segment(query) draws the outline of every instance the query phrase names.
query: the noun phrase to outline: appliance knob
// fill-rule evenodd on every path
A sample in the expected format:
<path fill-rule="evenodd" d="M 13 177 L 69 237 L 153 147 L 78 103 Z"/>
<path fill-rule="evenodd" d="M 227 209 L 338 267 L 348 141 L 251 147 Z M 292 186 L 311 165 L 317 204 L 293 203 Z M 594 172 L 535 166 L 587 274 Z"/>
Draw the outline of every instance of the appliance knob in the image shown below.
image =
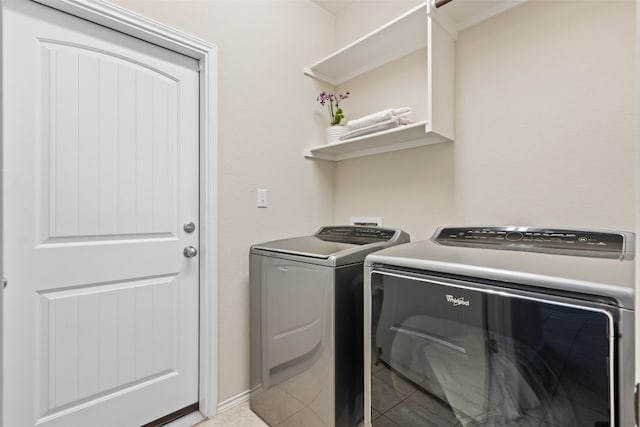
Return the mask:
<path fill-rule="evenodd" d="M 510 232 L 506 234 L 505 238 L 509 241 L 517 241 L 522 240 L 523 237 L 523 233 L 519 232 Z"/>

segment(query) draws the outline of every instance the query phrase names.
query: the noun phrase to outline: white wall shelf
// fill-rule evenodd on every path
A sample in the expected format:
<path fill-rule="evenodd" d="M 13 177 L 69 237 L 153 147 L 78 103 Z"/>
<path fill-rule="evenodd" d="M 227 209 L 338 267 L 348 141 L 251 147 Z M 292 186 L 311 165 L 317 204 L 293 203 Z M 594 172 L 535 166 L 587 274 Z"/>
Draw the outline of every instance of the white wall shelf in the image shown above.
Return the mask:
<path fill-rule="evenodd" d="M 427 46 L 427 3 L 425 2 L 383 26 L 312 65 L 303 69 L 305 74 L 333 85 L 338 85 L 362 74 Z"/>
<path fill-rule="evenodd" d="M 336 86 L 418 50 L 427 49 L 427 68 L 426 97 L 427 111 L 426 120 L 419 123 L 344 141 L 336 144 L 317 146 L 305 150 L 305 157 L 337 161 L 454 140 L 454 42 L 459 31 L 529 0 L 455 0 L 437 9 L 431 0 L 421 4 L 363 37 L 303 70 L 306 75 Z"/>
<path fill-rule="evenodd" d="M 388 130 L 343 141 L 333 144 L 327 144 L 305 149 L 305 157 L 310 158 L 334 161 L 338 161 L 371 155 L 429 145 L 444 142 L 449 142 L 452 140 L 436 133 L 426 131 L 427 127 L 427 122 L 423 121 L 414 124 L 403 126 Z"/>
<path fill-rule="evenodd" d="M 307 158 L 337 161 L 428 145 L 443 142 L 454 141 L 454 110 L 453 106 L 454 92 L 454 52 L 453 38 L 430 18 L 431 3 L 424 2 L 372 32 L 330 55 L 310 67 L 305 68 L 305 74 L 333 85 L 337 85 L 396 60 L 420 49 L 426 49 L 428 59 L 426 82 L 416 82 L 418 89 L 424 88 L 427 113 L 424 121 L 410 125 L 351 139 L 335 144 L 318 146 L 306 149 L 304 154 Z"/>
<path fill-rule="evenodd" d="M 358 76 L 413 52 L 426 47 L 428 38 L 426 20 L 427 14 L 435 19 L 456 40 L 457 32 L 521 4 L 529 0 L 455 0 L 437 9 L 432 7 L 425 2 L 352 43 L 310 66 L 304 68 L 305 74 L 333 85 L 338 85 Z"/>

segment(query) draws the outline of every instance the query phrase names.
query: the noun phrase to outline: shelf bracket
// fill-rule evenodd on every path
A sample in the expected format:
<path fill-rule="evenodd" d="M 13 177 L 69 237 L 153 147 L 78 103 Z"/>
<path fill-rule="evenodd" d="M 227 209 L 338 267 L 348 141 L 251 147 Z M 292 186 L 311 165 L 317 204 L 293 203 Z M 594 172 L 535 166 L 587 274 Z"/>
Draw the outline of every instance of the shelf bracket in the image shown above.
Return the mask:
<path fill-rule="evenodd" d="M 434 21 L 437 24 L 446 31 L 449 36 L 455 41 L 457 41 L 458 35 L 458 27 L 454 20 L 450 16 L 447 12 L 442 9 L 437 11 L 435 7 L 430 7 L 428 10 L 428 17 Z"/>

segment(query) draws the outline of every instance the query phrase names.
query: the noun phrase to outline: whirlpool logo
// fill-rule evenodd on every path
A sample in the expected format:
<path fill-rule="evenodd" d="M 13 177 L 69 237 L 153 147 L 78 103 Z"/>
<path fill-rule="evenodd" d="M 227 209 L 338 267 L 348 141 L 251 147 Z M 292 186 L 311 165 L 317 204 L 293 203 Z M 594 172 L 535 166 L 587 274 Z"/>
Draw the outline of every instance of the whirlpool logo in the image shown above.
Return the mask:
<path fill-rule="evenodd" d="M 464 297 L 457 298 L 451 295 L 447 294 L 446 297 L 446 301 L 452 304 L 454 307 L 459 306 L 470 306 L 470 302 L 469 300 L 465 300 Z"/>

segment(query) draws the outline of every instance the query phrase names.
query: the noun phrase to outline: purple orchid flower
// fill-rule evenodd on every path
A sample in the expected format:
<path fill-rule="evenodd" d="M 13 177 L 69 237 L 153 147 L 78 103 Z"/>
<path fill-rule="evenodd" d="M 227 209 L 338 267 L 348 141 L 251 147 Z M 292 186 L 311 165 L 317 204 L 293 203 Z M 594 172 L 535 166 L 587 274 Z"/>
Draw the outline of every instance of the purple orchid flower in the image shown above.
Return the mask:
<path fill-rule="evenodd" d="M 317 98 L 317 101 L 323 106 L 327 105 L 329 110 L 330 120 L 331 125 L 335 125 L 339 124 L 344 115 L 340 107 L 340 102 L 348 98 L 351 92 L 339 93 L 336 95 L 322 91 Z"/>

